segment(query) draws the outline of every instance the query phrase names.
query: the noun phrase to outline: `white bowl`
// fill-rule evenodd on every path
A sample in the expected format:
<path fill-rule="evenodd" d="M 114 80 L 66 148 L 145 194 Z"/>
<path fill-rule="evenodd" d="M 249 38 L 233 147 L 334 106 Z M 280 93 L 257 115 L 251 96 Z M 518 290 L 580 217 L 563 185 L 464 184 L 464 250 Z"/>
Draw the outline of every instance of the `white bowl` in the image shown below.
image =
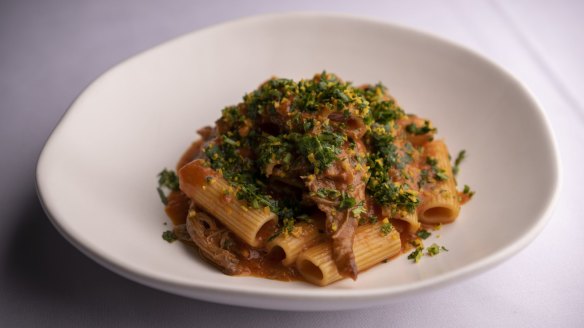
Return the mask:
<path fill-rule="evenodd" d="M 455 282 L 488 269 L 525 247 L 543 228 L 556 198 L 559 182 L 558 156 L 549 124 L 532 95 L 514 78 L 497 66 L 469 50 L 429 35 L 394 25 L 346 16 L 313 14 L 284 14 L 249 18 L 194 32 L 163 44 L 127 60 L 102 75 L 79 96 L 51 135 L 39 159 L 37 177 L 39 195 L 52 222 L 69 241 L 90 257 L 115 272 L 149 286 L 189 297 L 215 302 L 253 307 L 292 310 L 324 310 L 368 307 Z M 460 184 L 468 184 L 477 192 L 474 199 L 464 207 L 458 220 L 440 231 L 441 238 L 434 240 L 451 251 L 413 264 L 403 256 L 361 274 L 356 282 L 347 280 L 322 288 L 299 282 L 281 282 L 257 278 L 224 276 L 179 243 L 168 244 L 161 239 L 167 220 L 155 189 L 157 173 L 164 167 L 172 168 L 182 151 L 196 138 L 195 129 L 214 122 L 224 106 L 237 103 L 245 92 L 252 90 L 270 76 L 307 78 L 325 69 L 357 84 L 382 81 L 407 112 L 416 113 L 433 121 L 453 153 L 466 148 L 468 155 L 458 179 Z"/>

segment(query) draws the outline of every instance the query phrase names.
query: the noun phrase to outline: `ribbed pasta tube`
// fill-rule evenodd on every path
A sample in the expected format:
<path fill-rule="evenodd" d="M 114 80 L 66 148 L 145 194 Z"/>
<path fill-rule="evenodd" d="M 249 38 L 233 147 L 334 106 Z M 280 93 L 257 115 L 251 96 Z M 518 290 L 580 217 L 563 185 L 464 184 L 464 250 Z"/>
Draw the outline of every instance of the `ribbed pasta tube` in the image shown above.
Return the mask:
<path fill-rule="evenodd" d="M 358 227 L 356 233 L 353 248 L 357 270 L 361 272 L 377 264 L 398 254 L 401 249 L 401 243 L 399 233 L 394 229 L 385 235 L 381 230 L 383 223 L 376 223 Z M 327 285 L 344 278 L 338 273 L 336 265 L 332 257 L 332 244 L 328 241 L 319 244 L 301 253 L 296 261 L 297 269 L 308 282 L 321 286 Z"/>
<path fill-rule="evenodd" d="M 418 219 L 418 215 L 416 211 L 415 211 L 411 213 L 407 213 L 403 215 L 398 216 L 394 219 L 402 220 L 408 223 L 408 231 L 411 233 L 415 233 L 419 229 L 421 224 L 420 223 Z"/>
<path fill-rule="evenodd" d="M 196 160 L 180 168 L 178 172 L 181 190 L 191 198 L 195 203 L 199 207 L 216 218 L 231 231 L 250 246 L 257 247 L 262 246 L 265 242 L 261 232 L 263 227 L 267 228 L 276 224 L 278 217 L 267 208 L 259 209 L 254 209 L 249 207 L 243 202 L 236 199 L 235 190 L 226 180 L 209 167 L 205 167 L 202 160 Z"/>
<path fill-rule="evenodd" d="M 269 251 L 271 256 L 275 258 L 282 258 L 282 263 L 287 266 L 295 264 L 297 258 L 300 253 L 310 247 L 316 244 L 324 238 L 324 234 L 318 231 L 318 227 L 313 224 L 302 222 L 295 225 L 292 233 L 286 234 L 282 234 L 266 244 L 267 248 Z"/>
<path fill-rule="evenodd" d="M 419 220 L 424 223 L 431 224 L 448 223 L 454 221 L 458 216 L 460 210 L 460 206 L 456 184 L 451 167 L 447 148 L 443 141 L 432 141 L 425 145 L 426 155 L 436 159 L 436 167 L 444 171 L 446 179 L 442 181 L 437 180 L 431 189 L 423 192 L 423 200 L 418 209 Z"/>
<path fill-rule="evenodd" d="M 417 211 L 410 213 L 403 211 L 396 215 L 392 215 L 391 208 L 389 207 L 382 207 L 382 218 L 390 218 L 400 220 L 406 222 L 408 225 L 408 231 L 411 233 L 415 233 L 420 227 L 420 223 L 418 217 Z"/>

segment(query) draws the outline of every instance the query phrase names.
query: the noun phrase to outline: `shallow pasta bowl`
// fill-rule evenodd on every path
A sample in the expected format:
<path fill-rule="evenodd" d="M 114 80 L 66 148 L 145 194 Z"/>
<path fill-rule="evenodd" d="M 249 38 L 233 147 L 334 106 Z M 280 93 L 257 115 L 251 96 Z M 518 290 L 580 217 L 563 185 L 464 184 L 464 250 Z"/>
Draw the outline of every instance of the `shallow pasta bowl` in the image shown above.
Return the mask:
<path fill-rule="evenodd" d="M 556 198 L 559 182 L 558 156 L 549 125 L 541 109 L 527 90 L 506 72 L 473 52 L 426 34 L 380 22 L 337 15 L 302 14 L 264 16 L 232 22 L 182 36 L 129 59 L 103 74 L 78 97 L 51 135 L 39 159 L 37 177 L 39 195 L 52 222 L 69 241 L 90 257 L 115 272 L 149 286 L 189 297 L 216 302 L 262 308 L 298 310 L 328 310 L 367 307 L 446 285 L 481 272 L 508 258 L 526 246 L 543 228 Z M 201 126 L 212 124 L 224 106 L 239 102 L 243 94 L 271 76 L 307 78 L 324 69 L 356 84 L 383 82 L 406 111 L 431 119 L 453 153 L 465 148 L 469 155 L 458 177 L 459 183 L 470 185 L 478 194 L 464 207 L 458 220 L 440 231 L 441 238 L 434 240 L 451 251 L 413 264 L 403 256 L 362 273 L 356 282 L 344 281 L 322 288 L 299 282 L 282 282 L 257 278 L 225 276 L 199 259 L 194 253 L 179 243 L 168 244 L 160 238 L 167 221 L 155 189 L 156 175 L 163 167 L 172 168 L 182 152 L 196 137 L 195 132 Z"/>

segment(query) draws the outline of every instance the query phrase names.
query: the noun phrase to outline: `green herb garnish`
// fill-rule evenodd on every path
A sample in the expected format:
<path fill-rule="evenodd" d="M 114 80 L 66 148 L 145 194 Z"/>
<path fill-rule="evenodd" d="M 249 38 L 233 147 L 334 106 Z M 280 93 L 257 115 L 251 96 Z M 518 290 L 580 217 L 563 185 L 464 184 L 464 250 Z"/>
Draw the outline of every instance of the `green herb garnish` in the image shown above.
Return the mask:
<path fill-rule="evenodd" d="M 418 183 L 418 187 L 421 188 L 426 184 L 429 183 L 429 178 L 428 174 L 429 174 L 428 170 L 422 169 L 420 172 L 420 177 Z"/>
<path fill-rule="evenodd" d="M 445 170 L 441 169 L 437 169 L 435 175 L 436 180 L 441 181 L 447 180 L 448 179 L 448 175 L 447 177 Z"/>
<path fill-rule="evenodd" d="M 293 136 L 296 142 L 298 152 L 306 158 L 315 168 L 315 174 L 325 170 L 337 159 L 337 155 L 341 152 L 341 146 L 343 143 L 345 138 L 342 134 L 334 132 L 325 131 L 316 136 L 312 135 L 305 135 Z"/>
<path fill-rule="evenodd" d="M 431 233 L 424 229 L 421 229 L 415 234 L 422 239 L 427 239 L 430 235 L 431 237 Z"/>
<path fill-rule="evenodd" d="M 380 231 L 383 236 L 387 236 L 393 229 L 393 227 L 391 223 L 387 222 L 383 223 L 382 224 L 380 230 Z"/>
<path fill-rule="evenodd" d="M 178 239 L 178 238 L 173 231 L 168 230 L 164 232 L 163 231 L 162 238 L 163 239 L 169 243 L 173 242 Z"/>
<path fill-rule="evenodd" d="M 165 169 L 158 174 L 158 183 L 157 192 L 163 204 L 167 205 L 168 201 L 166 193 L 165 194 L 164 189 L 167 189 L 171 191 L 179 191 L 179 181 L 177 176 L 174 171 Z"/>
<path fill-rule="evenodd" d="M 430 123 L 428 120 L 424 120 L 424 125 L 420 127 L 416 126 L 416 124 L 412 123 L 406 126 L 405 129 L 408 133 L 416 135 L 421 135 L 426 134 L 430 132 L 435 132 L 436 130 L 437 129 L 431 127 Z"/>
<path fill-rule="evenodd" d="M 469 198 L 474 197 L 472 196 L 476 193 L 473 191 L 471 191 L 470 187 L 468 185 L 464 185 L 463 194 L 465 194 L 469 196 Z"/>
<path fill-rule="evenodd" d="M 431 257 L 434 256 L 438 255 L 440 252 L 449 251 L 444 246 L 440 246 L 434 243 L 430 246 L 426 248 L 426 255 L 431 256 Z"/>
<path fill-rule="evenodd" d="M 170 189 L 168 190 L 177 191 L 179 190 L 179 181 L 177 176 L 174 171 L 165 169 L 158 174 L 159 180 L 158 179 L 159 187 L 164 187 Z"/>
<path fill-rule="evenodd" d="M 416 248 L 413 252 L 409 254 L 407 258 L 408 260 L 412 260 L 414 263 L 418 263 L 420 260 L 423 254 L 423 247 L 419 246 L 420 247 L 416 247 Z"/>
<path fill-rule="evenodd" d="M 351 211 L 354 217 L 360 217 L 361 215 L 362 214 L 366 212 L 364 205 L 364 201 L 362 201 L 354 207 Z"/>
<path fill-rule="evenodd" d="M 341 195 L 341 199 L 339 205 L 339 209 L 346 209 L 354 207 L 356 205 L 356 201 L 355 198 L 348 196 L 344 191 Z"/>
<path fill-rule="evenodd" d="M 437 159 L 436 159 L 432 157 L 427 157 L 426 160 L 426 164 L 430 165 L 431 169 L 434 174 L 434 178 L 438 181 L 443 181 L 448 179 L 448 177 L 446 174 L 445 170 L 441 168 L 438 168 L 437 163 L 438 163 Z"/>
<path fill-rule="evenodd" d="M 338 198 L 341 196 L 341 192 L 335 189 L 324 188 L 320 188 L 316 193 L 317 196 L 322 198 L 333 199 L 333 200 Z"/>
<path fill-rule="evenodd" d="M 456 176 L 458 174 L 459 170 L 459 166 L 465 158 L 466 156 L 466 152 L 467 151 L 463 150 L 459 152 L 455 160 L 454 165 L 452 169 L 453 173 Z"/>

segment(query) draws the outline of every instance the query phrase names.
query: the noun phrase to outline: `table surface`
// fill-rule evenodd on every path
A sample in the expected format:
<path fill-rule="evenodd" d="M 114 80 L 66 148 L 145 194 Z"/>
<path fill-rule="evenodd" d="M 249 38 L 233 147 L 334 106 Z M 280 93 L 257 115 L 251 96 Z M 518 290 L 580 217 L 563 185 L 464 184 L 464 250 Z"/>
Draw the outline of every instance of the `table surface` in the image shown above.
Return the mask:
<path fill-rule="evenodd" d="M 0 273 L 0 326 L 57 326 L 62 327 L 122 325 L 146 327 L 168 325 L 262 327 L 318 326 L 323 327 L 432 326 L 471 327 L 581 327 L 584 316 L 584 262 L 579 253 L 584 247 L 584 223 L 580 200 L 584 192 L 584 172 L 581 168 L 584 157 L 584 67 L 584 1 L 486 1 L 308 1 L 280 2 L 264 0 L 230 1 L 130 1 L 48 0 L 44 1 L 0 1 Z M 250 15 L 285 11 L 334 11 L 371 17 L 420 29 L 457 42 L 475 50 L 506 68 L 527 85 L 542 104 L 554 130 L 561 156 L 563 179 L 559 202 L 547 227 L 531 245 L 510 260 L 483 274 L 454 285 L 395 304 L 363 310 L 322 313 L 281 312 L 234 307 L 191 300 L 145 287 L 110 272 L 83 255 L 61 237 L 49 222 L 40 205 L 35 190 L 35 170 L 37 158 L 48 136 L 75 97 L 102 72 L 124 59 L 170 38 L 207 26 Z"/>

